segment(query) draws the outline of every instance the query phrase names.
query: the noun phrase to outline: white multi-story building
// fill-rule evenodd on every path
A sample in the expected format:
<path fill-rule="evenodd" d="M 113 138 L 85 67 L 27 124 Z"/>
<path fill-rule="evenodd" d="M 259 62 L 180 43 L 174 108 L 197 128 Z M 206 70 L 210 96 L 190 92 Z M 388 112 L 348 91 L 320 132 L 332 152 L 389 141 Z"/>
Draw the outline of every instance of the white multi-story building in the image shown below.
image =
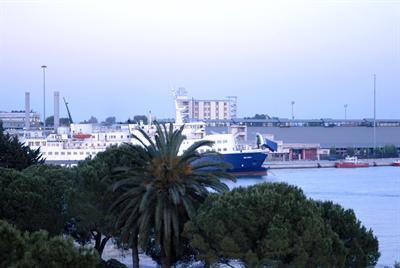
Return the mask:
<path fill-rule="evenodd" d="M 211 99 L 207 100 L 203 99 L 196 99 L 188 97 L 185 88 L 179 88 L 175 93 L 176 105 L 176 109 L 179 110 L 182 115 L 182 121 L 185 122 L 201 120 L 203 121 L 212 120 L 226 120 L 235 119 L 237 115 L 237 97 L 233 96 L 230 96 L 225 99 Z"/>

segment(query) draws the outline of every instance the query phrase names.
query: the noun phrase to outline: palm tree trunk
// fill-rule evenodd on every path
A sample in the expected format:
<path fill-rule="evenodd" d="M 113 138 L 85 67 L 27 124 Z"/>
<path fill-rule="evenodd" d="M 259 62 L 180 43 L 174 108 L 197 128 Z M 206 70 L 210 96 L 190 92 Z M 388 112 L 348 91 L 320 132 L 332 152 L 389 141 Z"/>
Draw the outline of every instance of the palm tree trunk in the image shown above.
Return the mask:
<path fill-rule="evenodd" d="M 164 268 L 170 268 L 171 266 L 170 256 L 167 255 L 165 251 L 165 249 L 162 244 L 162 242 L 160 246 L 161 254 L 161 267 Z"/>
<path fill-rule="evenodd" d="M 133 237 L 131 245 L 132 257 L 132 262 L 133 268 L 139 268 L 139 260 L 138 243 L 138 237 L 136 233 L 132 235 L 134 236 Z"/>

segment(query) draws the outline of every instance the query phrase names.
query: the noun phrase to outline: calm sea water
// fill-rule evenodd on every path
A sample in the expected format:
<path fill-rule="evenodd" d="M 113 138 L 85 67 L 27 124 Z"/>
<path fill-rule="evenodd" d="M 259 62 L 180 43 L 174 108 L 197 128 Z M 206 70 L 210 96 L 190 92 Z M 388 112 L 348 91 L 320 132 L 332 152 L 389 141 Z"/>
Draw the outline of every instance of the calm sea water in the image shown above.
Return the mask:
<path fill-rule="evenodd" d="M 226 182 L 230 187 L 247 186 L 265 182 L 284 182 L 301 187 L 307 196 L 314 199 L 323 200 L 331 200 L 341 205 L 346 208 L 350 208 L 354 210 L 356 215 L 363 225 L 373 230 L 374 234 L 378 237 L 381 256 L 378 263 L 378 267 L 391 266 L 397 261 L 400 261 L 400 167 L 375 167 L 373 168 L 345 169 L 302 169 L 280 170 L 271 170 L 268 176 L 260 177 L 252 177 L 240 178 L 236 183 Z"/>

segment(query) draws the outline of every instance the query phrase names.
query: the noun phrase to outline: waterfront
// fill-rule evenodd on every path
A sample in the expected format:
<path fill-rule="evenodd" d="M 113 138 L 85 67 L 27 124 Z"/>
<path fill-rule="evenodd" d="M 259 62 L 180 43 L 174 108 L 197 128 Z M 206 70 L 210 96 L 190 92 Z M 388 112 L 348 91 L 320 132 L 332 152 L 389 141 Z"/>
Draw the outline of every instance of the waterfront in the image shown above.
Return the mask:
<path fill-rule="evenodd" d="M 342 205 L 346 208 L 352 208 L 355 212 L 357 217 L 367 229 L 372 228 L 374 234 L 378 237 L 381 256 L 378 263 L 378 267 L 388 266 L 392 267 L 395 261 L 400 261 L 400 168 L 394 167 L 374 167 L 376 168 L 352 169 L 336 169 L 332 168 L 320 169 L 286 169 L 270 171 L 269 176 L 242 178 L 238 179 L 237 183 L 227 182 L 230 188 L 242 186 L 247 186 L 264 182 L 284 182 L 301 187 L 306 195 L 311 198 L 321 200 L 331 200 Z"/>

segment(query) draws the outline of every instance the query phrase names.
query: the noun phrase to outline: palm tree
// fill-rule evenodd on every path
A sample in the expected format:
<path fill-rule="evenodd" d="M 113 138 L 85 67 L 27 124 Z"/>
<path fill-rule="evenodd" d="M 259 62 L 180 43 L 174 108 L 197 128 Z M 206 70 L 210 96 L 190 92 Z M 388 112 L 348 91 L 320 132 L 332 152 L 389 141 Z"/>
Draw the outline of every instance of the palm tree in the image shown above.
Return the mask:
<path fill-rule="evenodd" d="M 224 178 L 235 180 L 235 178 L 224 171 L 227 167 L 225 163 L 218 161 L 206 160 L 219 154 L 212 152 L 199 153 L 198 148 L 206 146 L 212 146 L 213 142 L 203 140 L 196 142 L 180 155 L 179 150 L 186 137 L 182 134 L 183 126 L 175 131 L 171 123 L 168 131 L 166 126 L 156 123 L 157 129 L 153 140 L 145 131 L 140 130 L 142 138 L 135 136 L 133 137 L 140 142 L 142 146 L 129 145 L 132 155 L 139 155 L 137 166 L 125 170 L 113 187 L 115 191 L 119 191 L 122 195 L 111 205 L 111 210 L 117 213 L 117 220 L 116 225 L 121 231 L 123 238 L 137 248 L 135 241 L 144 249 L 152 235 L 161 251 L 161 267 L 171 267 L 172 259 L 179 250 L 181 232 L 185 223 L 194 216 L 198 207 L 209 194 L 209 188 L 218 193 L 230 190 L 220 179 Z"/>

